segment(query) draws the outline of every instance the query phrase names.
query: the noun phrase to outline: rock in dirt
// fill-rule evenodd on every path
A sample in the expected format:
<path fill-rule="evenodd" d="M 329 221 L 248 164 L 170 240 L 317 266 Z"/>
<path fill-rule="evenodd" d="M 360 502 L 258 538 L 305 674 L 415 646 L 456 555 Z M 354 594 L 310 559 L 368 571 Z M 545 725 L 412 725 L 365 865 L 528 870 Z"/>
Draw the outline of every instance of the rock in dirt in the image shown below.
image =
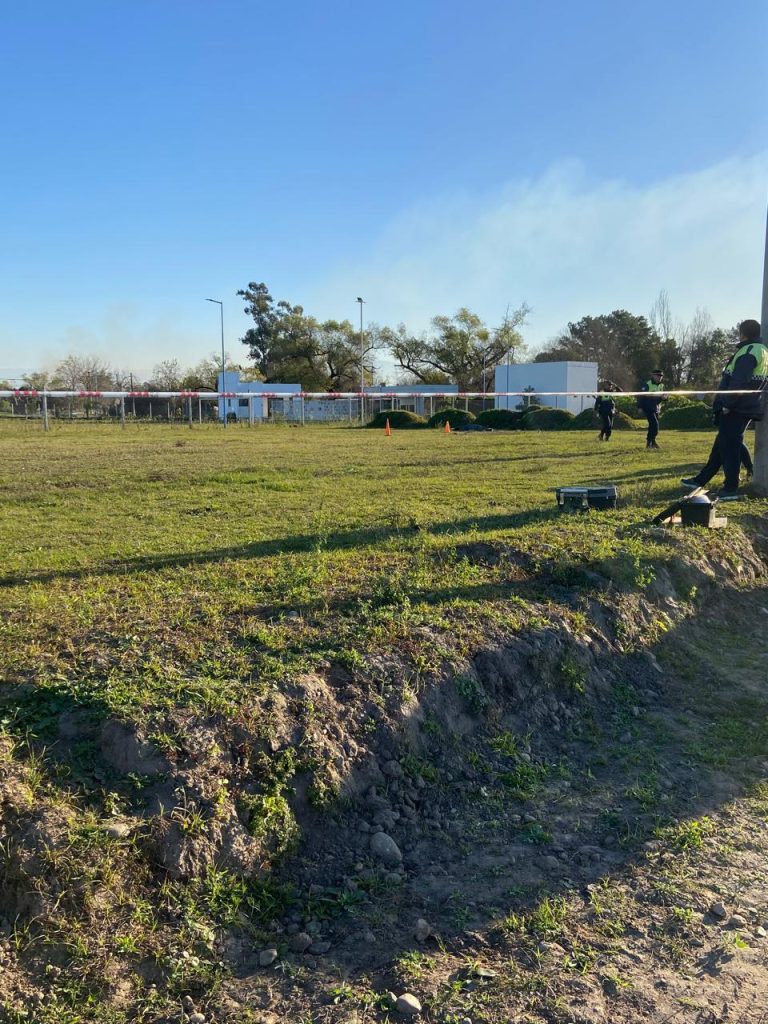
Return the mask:
<path fill-rule="evenodd" d="M 420 942 L 424 942 L 432 934 L 432 928 L 426 920 L 421 918 L 416 921 L 414 932 L 415 939 Z"/>
<path fill-rule="evenodd" d="M 110 838 L 119 840 L 127 838 L 132 833 L 132 826 L 129 822 L 115 819 L 103 822 L 103 828 L 106 835 Z"/>
<path fill-rule="evenodd" d="M 497 972 L 493 969 L 480 966 L 474 966 L 471 970 L 472 976 L 483 980 L 488 981 L 496 977 L 497 977 Z"/>
<path fill-rule="evenodd" d="M 380 832 L 373 835 L 370 845 L 370 848 L 373 855 L 388 865 L 394 866 L 402 862 L 402 854 L 396 842 L 385 832 Z"/>
<path fill-rule="evenodd" d="M 278 958 L 278 951 L 273 948 L 263 949 L 259 954 L 259 967 L 268 967 Z"/>
<path fill-rule="evenodd" d="M 187 1019 L 190 1024 L 206 1024 L 206 1018 L 202 1013 L 196 1012 L 189 1015 Z"/>
<path fill-rule="evenodd" d="M 730 918 L 728 922 L 728 926 L 734 928 L 746 928 L 748 923 L 744 916 L 735 912 Z"/>
<path fill-rule="evenodd" d="M 754 933 L 757 938 L 765 938 L 768 934 L 767 930 L 761 926 L 759 926 L 755 929 Z"/>
<path fill-rule="evenodd" d="M 422 1007 L 420 1002 L 412 993 L 404 993 L 397 998 L 396 1007 L 397 1012 L 403 1016 L 414 1017 L 421 1013 Z"/>
<path fill-rule="evenodd" d="M 289 944 L 292 951 L 299 953 L 302 953 L 309 949 L 313 942 L 313 940 L 311 936 L 305 932 L 299 932 L 291 937 Z"/>
<path fill-rule="evenodd" d="M 710 914 L 719 919 L 722 920 L 728 917 L 728 911 L 722 902 L 716 902 L 711 905 L 709 909 Z"/>

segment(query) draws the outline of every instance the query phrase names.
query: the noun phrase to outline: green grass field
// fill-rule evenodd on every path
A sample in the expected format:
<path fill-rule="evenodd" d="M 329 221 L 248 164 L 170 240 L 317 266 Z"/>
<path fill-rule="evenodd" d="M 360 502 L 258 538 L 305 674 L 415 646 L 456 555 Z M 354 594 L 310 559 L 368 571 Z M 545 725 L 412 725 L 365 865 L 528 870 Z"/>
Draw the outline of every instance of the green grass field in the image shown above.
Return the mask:
<path fill-rule="evenodd" d="M 590 432 L 445 435 L 439 432 L 402 432 L 388 439 L 378 432 L 345 428 L 166 428 L 62 427 L 49 434 L 5 426 L 0 434 L 2 599 L 2 670 L 6 679 L 48 681 L 85 688 L 112 710 L 146 713 L 169 702 L 237 707 L 257 678 L 334 656 L 353 660 L 388 645 L 411 623 L 428 623 L 452 632 L 462 623 L 508 611 L 515 566 L 465 559 L 461 545 L 513 537 L 520 551 L 555 565 L 564 582 L 572 569 L 609 562 L 629 580 L 659 553 L 654 540 L 631 529 L 680 492 L 677 479 L 705 458 L 712 437 L 704 432 L 665 434 L 662 452 L 646 453 L 639 433 L 620 433 L 604 446 Z M 555 486 L 607 482 L 619 485 L 622 506 L 617 512 L 563 517 L 555 510 Z"/>
<path fill-rule="evenodd" d="M 566 812 L 590 844 L 614 829 L 619 843 L 639 844 L 654 826 L 674 846 L 689 827 L 691 776 L 764 754 L 763 650 L 744 645 L 741 672 L 751 687 L 730 716 L 723 690 L 734 661 L 719 653 L 739 621 L 697 625 L 697 586 L 686 581 L 728 572 L 727 586 L 750 588 L 760 573 L 741 532 L 649 528 L 651 516 L 681 492 L 678 481 L 706 458 L 712 439 L 708 432 L 664 433 L 661 452 L 646 453 L 642 432 L 625 431 L 601 445 L 593 432 L 444 434 L 440 431 L 383 432 L 344 427 L 254 428 L 64 425 L 44 435 L 36 425 L 0 424 L 0 924 L 0 972 L 0 1016 L 54 1024 L 176 1021 L 181 998 L 201 1000 L 216 1022 L 262 1019 L 227 1010 L 221 994 L 231 974 L 216 942 L 245 933 L 254 950 L 276 942 L 286 965 L 280 978 L 288 1019 L 319 1021 L 310 1008 L 330 1001 L 324 993 L 295 996 L 306 980 L 274 922 L 299 905 L 306 919 L 351 915 L 352 941 L 364 925 L 407 936 L 414 923 L 375 873 L 323 898 L 273 885 L 268 875 L 222 866 L 211 857 L 182 872 L 167 851 L 211 850 L 233 824 L 262 846 L 265 868 L 278 868 L 308 821 L 316 836 L 328 821 L 355 845 L 355 809 L 339 786 L 358 753 L 397 750 L 420 700 L 418 744 L 400 758 L 406 778 L 420 781 L 427 800 L 403 782 L 392 806 L 411 790 L 426 835 L 437 827 L 430 806 L 463 807 L 462 857 L 498 837 L 532 852 L 553 841 L 548 816 Z M 562 737 L 513 735 L 502 717 L 518 709 L 493 705 L 463 669 L 479 651 L 541 637 L 542 691 L 564 715 Z M 647 721 L 630 683 L 643 647 L 654 648 L 695 696 L 672 696 L 662 722 Z M 479 878 L 473 896 L 486 900 L 486 919 L 523 901 L 554 891 L 520 884 L 520 853 Z M 556 485 L 616 483 L 621 501 L 617 511 L 573 515 L 556 510 Z M 124 723 L 151 753 L 146 768 L 112 758 L 104 723 Z M 691 757 L 679 770 L 679 820 L 657 786 L 684 741 Z M 424 709 L 446 679 L 453 681 L 443 723 Z M 446 912 L 446 927 L 465 928 L 475 912 L 456 898 Z M 473 1018 L 482 1023 L 509 1020 L 509 993 Z M 667 642 L 683 620 L 702 632 L 692 649 Z M 768 502 L 753 500 L 727 509 L 734 521 L 768 511 Z M 352 998 L 342 952 L 331 1002 Z M 453 715 L 477 719 L 471 742 L 452 733 Z M 503 817 L 540 799 L 542 823 Z M 422 963 L 393 945 L 394 971 Z M 429 1021 L 450 1021 L 436 995 Z M 360 976 L 354 998 L 377 1004 Z M 690 701 L 702 701 L 701 719 L 691 724 Z M 373 908 L 355 918 L 370 889 Z M 454 762 L 466 784 L 453 789 Z"/>

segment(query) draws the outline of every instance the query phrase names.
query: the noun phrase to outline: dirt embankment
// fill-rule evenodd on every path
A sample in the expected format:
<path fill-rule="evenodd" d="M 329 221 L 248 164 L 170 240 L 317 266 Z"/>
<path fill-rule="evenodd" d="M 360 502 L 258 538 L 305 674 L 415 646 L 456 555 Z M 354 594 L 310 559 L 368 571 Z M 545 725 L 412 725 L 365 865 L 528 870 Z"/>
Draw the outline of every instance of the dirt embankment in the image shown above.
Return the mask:
<path fill-rule="evenodd" d="M 236 720 L 174 712 L 160 722 L 104 721 L 97 710 L 55 693 L 55 740 L 45 745 L 6 730 L 0 737 L 0 835 L 4 859 L 0 893 L 0 990 L 9 1019 L 107 1020 L 81 1008 L 87 996 L 121 1020 L 304 1020 L 375 1021 L 398 1015 L 390 993 L 414 995 L 424 1020 L 447 1022 L 655 1020 L 759 1020 L 754 1007 L 768 1004 L 763 928 L 768 918 L 764 813 L 753 789 L 768 760 L 765 640 L 767 527 L 754 520 L 715 547 L 668 538 L 670 560 L 618 583 L 607 565 L 564 581 L 557 567 L 500 543 L 467 545 L 467 560 L 516 559 L 531 589 L 512 625 L 508 608 L 467 642 L 471 622 L 453 622 L 462 644 L 432 627 L 412 630 L 407 644 L 352 665 L 327 663 L 254 697 Z M 20 707 L 42 700 L 30 684 L 14 693 Z"/>

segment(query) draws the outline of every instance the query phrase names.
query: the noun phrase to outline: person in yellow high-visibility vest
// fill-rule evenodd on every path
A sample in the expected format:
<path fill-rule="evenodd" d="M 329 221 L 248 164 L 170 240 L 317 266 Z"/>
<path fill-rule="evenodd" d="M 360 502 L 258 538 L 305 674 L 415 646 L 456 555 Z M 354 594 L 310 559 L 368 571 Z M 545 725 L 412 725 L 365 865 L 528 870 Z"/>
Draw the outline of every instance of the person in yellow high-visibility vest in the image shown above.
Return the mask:
<path fill-rule="evenodd" d="M 613 422 L 616 410 L 615 402 L 609 393 L 601 393 L 596 396 L 594 409 L 601 421 L 601 429 L 598 438 L 601 441 L 608 441 L 611 437 L 613 426 Z"/>
<path fill-rule="evenodd" d="M 637 404 L 646 417 L 648 424 L 646 443 L 646 449 L 659 449 L 656 439 L 659 432 L 659 407 L 664 400 L 662 395 L 658 394 L 664 392 L 663 371 L 655 370 L 650 373 L 650 378 L 644 383 L 641 389 L 644 393 L 637 400 Z"/>
<path fill-rule="evenodd" d="M 720 500 L 727 501 L 739 498 L 739 471 L 745 450 L 744 435 L 750 421 L 762 419 L 765 411 L 765 400 L 768 393 L 768 347 L 761 337 L 761 327 L 757 321 L 750 319 L 739 324 L 739 346 L 724 369 L 714 403 L 713 410 L 718 427 L 718 433 L 708 462 L 695 477 L 682 479 L 686 487 L 704 486 L 722 465 L 725 477 L 723 489 L 719 493 Z M 740 394 L 728 394 L 734 391 L 747 392 Z"/>

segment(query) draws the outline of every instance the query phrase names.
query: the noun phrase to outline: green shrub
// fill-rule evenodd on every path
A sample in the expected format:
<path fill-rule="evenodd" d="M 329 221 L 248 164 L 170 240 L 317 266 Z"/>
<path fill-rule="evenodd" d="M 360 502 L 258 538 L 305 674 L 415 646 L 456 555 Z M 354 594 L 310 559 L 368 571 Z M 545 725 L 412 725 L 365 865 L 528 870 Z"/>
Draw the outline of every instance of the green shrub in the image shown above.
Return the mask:
<path fill-rule="evenodd" d="M 684 396 L 673 396 L 664 400 L 664 403 L 662 407 L 664 411 L 680 408 L 687 407 L 691 405 L 704 404 Z"/>
<path fill-rule="evenodd" d="M 617 394 L 612 394 L 617 410 L 631 417 L 636 418 L 642 415 L 637 404 L 637 399 L 631 396 L 623 397 Z"/>
<path fill-rule="evenodd" d="M 583 409 L 580 413 L 575 416 L 571 426 L 574 429 L 596 429 L 599 425 L 599 418 L 591 405 L 590 407 Z"/>
<path fill-rule="evenodd" d="M 426 425 L 425 419 L 411 412 L 404 410 L 383 410 L 375 415 L 372 420 L 367 423 L 367 427 L 384 429 L 388 419 L 392 429 L 409 429 L 422 427 Z"/>
<path fill-rule="evenodd" d="M 638 397 L 624 396 L 613 394 L 612 396 L 616 404 L 617 410 L 622 412 L 634 419 L 639 419 L 643 417 L 642 411 L 638 405 Z M 691 404 L 691 400 L 683 396 L 674 396 L 665 399 L 661 407 L 662 411 L 667 411 L 687 406 Z"/>
<path fill-rule="evenodd" d="M 497 430 L 513 430 L 522 429 L 522 422 L 524 415 L 522 411 L 503 409 L 488 409 L 480 413 L 477 418 L 477 424 Z"/>
<path fill-rule="evenodd" d="M 697 401 L 693 402 L 688 401 L 686 405 L 679 405 L 675 408 L 665 409 L 661 416 L 660 421 L 661 426 L 666 429 L 713 429 L 713 420 L 711 407 L 705 403 Z"/>
<path fill-rule="evenodd" d="M 544 407 L 531 409 L 525 413 L 522 423 L 524 430 L 560 430 L 570 428 L 575 418 L 573 414 L 567 410 Z"/>
<path fill-rule="evenodd" d="M 614 417 L 613 430 L 634 430 L 647 427 L 646 423 L 626 414 L 618 410 Z"/>
<path fill-rule="evenodd" d="M 599 429 L 600 425 L 600 419 L 591 407 L 576 415 L 571 425 L 572 429 L 583 429 L 588 430 Z M 614 416 L 613 427 L 614 430 L 633 430 L 638 429 L 644 426 L 644 422 L 634 419 L 618 409 Z"/>
<path fill-rule="evenodd" d="M 428 421 L 427 425 L 430 427 L 442 427 L 448 421 L 452 427 L 458 427 L 465 426 L 474 422 L 476 418 L 473 413 L 461 409 L 453 408 L 446 408 L 435 413 Z"/>

